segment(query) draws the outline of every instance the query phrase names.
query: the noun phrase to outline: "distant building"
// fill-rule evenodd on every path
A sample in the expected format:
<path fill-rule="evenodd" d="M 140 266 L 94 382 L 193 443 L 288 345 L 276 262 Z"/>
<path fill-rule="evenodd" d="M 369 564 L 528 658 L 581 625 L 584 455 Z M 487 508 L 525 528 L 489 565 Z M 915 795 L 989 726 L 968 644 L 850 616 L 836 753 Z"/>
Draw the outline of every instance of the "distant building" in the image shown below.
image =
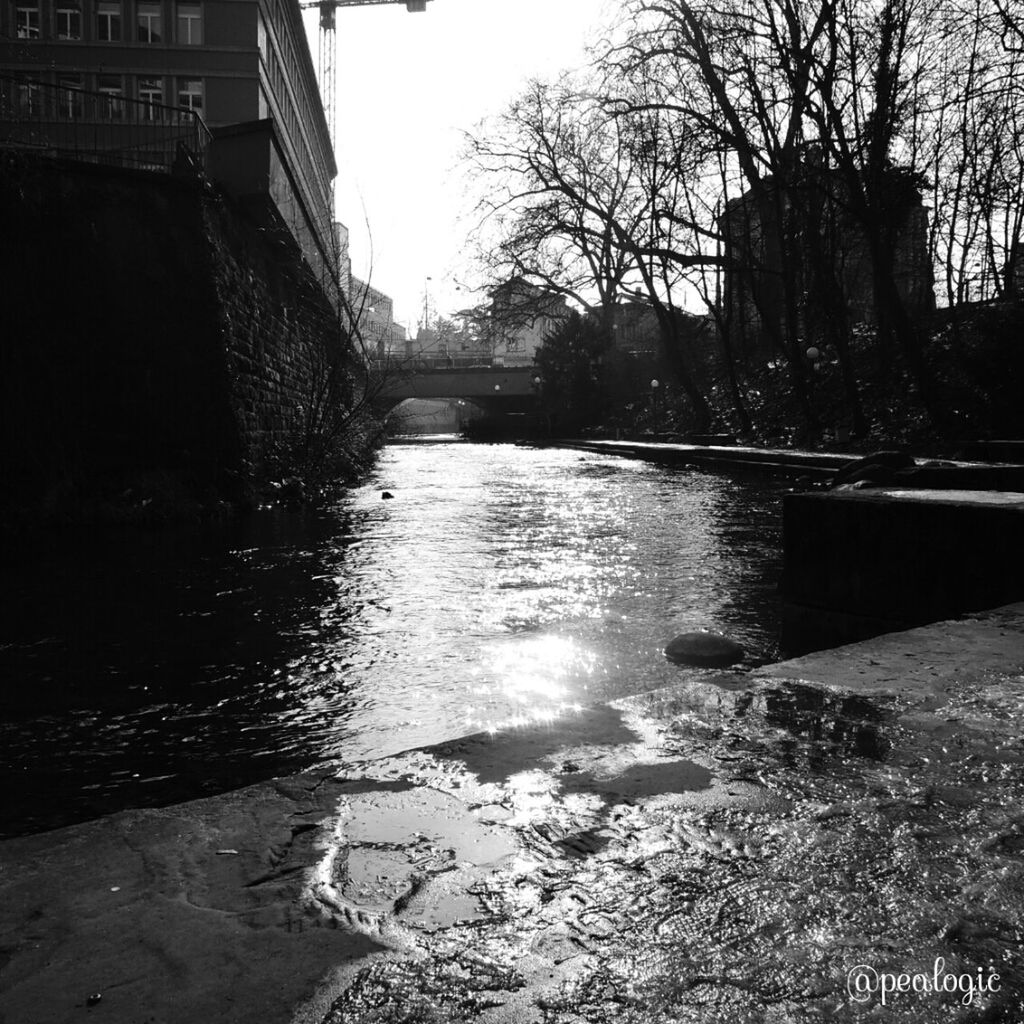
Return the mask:
<path fill-rule="evenodd" d="M 177 107 L 195 115 L 212 131 L 207 170 L 246 203 L 267 226 L 294 242 L 326 288 L 335 274 L 331 184 L 336 167 L 301 14 L 296 0 L 4 0 L 0 7 L 0 144 L 82 159 L 153 169 L 161 163 L 157 144 Z"/>
<path fill-rule="evenodd" d="M 437 361 L 449 361 L 452 366 L 473 366 L 490 365 L 493 361 L 491 342 L 479 328 L 474 310 L 463 310 L 450 317 L 438 316 L 430 327 L 420 325 L 411 348 L 411 355 L 417 359 Z"/>
<path fill-rule="evenodd" d="M 612 314 L 612 343 L 615 348 L 625 352 L 639 354 L 654 354 L 659 350 L 660 328 L 654 310 L 649 302 L 642 300 L 616 302 Z"/>
<path fill-rule="evenodd" d="M 493 289 L 490 296 L 489 323 L 490 344 L 495 363 L 508 366 L 531 365 L 534 355 L 546 336 L 568 317 L 570 308 L 562 296 L 517 277 Z"/>
<path fill-rule="evenodd" d="M 350 232 L 345 224 L 335 221 L 334 226 L 334 246 L 337 259 L 337 266 L 339 286 L 345 296 L 349 296 L 351 292 L 352 266 L 350 251 Z"/>
<path fill-rule="evenodd" d="M 343 223 L 335 222 L 333 226 L 339 286 L 345 299 L 346 315 L 351 317 L 350 330 L 354 327 L 353 333 L 358 333 L 366 358 L 381 359 L 388 355 L 404 356 L 407 340 L 405 327 L 393 321 L 393 298 L 353 275 L 349 244 L 349 230 Z"/>
<path fill-rule="evenodd" d="M 785 325 L 785 308 L 782 269 L 769 243 L 769 230 L 778 215 L 771 179 L 766 181 L 767 196 L 760 204 L 751 191 L 730 201 L 718 224 L 725 240 L 725 256 L 731 261 L 724 274 L 723 310 L 739 343 L 747 352 L 772 349 L 767 324 Z M 830 256 L 836 284 L 850 322 L 872 322 L 875 318 L 872 266 L 865 234 L 848 213 L 842 184 L 829 171 L 818 171 L 802 197 L 809 205 L 809 222 L 817 225 L 817 250 Z M 935 305 L 932 268 L 928 252 L 928 212 L 916 190 L 908 190 L 908 199 L 894 228 L 894 261 L 896 286 L 911 317 L 932 311 Z M 817 312 L 815 294 L 817 269 L 810 254 L 794 269 L 800 291 L 798 302 L 802 330 L 806 330 Z M 788 212 L 791 200 L 783 196 L 784 217 Z M 799 252 L 811 252 L 807 244 L 794 246 Z"/>
<path fill-rule="evenodd" d="M 388 356 L 405 357 L 406 330 L 403 326 L 393 321 L 393 300 L 383 292 L 350 274 L 348 299 L 354 320 L 367 357 L 381 359 Z"/>

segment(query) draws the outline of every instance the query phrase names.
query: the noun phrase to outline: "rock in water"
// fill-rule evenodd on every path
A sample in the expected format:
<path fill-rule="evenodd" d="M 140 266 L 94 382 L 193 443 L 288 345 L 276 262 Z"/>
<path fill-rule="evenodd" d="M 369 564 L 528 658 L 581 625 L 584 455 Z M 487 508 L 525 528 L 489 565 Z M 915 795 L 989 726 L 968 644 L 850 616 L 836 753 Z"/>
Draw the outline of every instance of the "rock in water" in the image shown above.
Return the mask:
<path fill-rule="evenodd" d="M 388 491 L 383 491 L 381 496 L 382 500 L 394 499 L 394 495 Z"/>
<path fill-rule="evenodd" d="M 719 634 L 703 632 L 692 632 L 679 635 L 669 642 L 664 653 L 669 660 L 679 664 L 684 664 L 702 667 L 725 667 L 741 661 L 744 656 L 744 650 L 739 644 Z"/>

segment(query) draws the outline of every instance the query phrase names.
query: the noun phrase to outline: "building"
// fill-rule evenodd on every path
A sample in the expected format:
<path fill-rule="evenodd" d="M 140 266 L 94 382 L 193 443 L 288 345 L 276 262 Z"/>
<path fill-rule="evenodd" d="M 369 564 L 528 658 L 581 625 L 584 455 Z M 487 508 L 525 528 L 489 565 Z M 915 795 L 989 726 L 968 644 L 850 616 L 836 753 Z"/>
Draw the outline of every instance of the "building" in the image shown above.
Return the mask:
<path fill-rule="evenodd" d="M 0 109 L 0 145 L 16 145 L 51 154 L 152 169 L 167 168 L 168 154 L 160 139 L 177 138 L 170 155 L 182 157 L 182 137 L 170 131 L 192 115 L 190 123 L 203 126 L 203 157 L 209 176 L 221 182 L 286 244 L 294 243 L 329 292 L 337 267 L 332 211 L 332 182 L 337 170 L 300 10 L 295 0 L 0 0 L 0 75 L 4 76 Z"/>
<path fill-rule="evenodd" d="M 355 321 L 364 350 L 368 358 L 383 359 L 390 356 L 405 357 L 406 335 L 405 328 L 393 320 L 393 299 L 378 289 L 351 274 L 348 296 L 352 316 Z"/>
<path fill-rule="evenodd" d="M 730 201 L 719 221 L 727 263 L 724 275 L 723 314 L 732 325 L 731 329 L 745 354 L 774 353 L 771 324 L 778 333 L 785 330 L 784 269 L 788 271 L 797 290 L 801 333 L 810 338 L 821 329 L 821 323 L 832 317 L 831 304 L 840 304 L 850 324 L 876 320 L 872 264 L 865 230 L 849 215 L 844 184 L 836 175 L 809 159 L 803 183 L 780 198 L 771 179 L 765 179 L 765 192 L 759 201 L 751 191 Z M 933 274 L 928 249 L 928 211 L 915 187 L 904 188 L 904 200 L 891 225 L 894 281 L 909 316 L 918 317 L 934 310 Z M 784 233 L 792 239 L 802 232 L 783 266 L 780 253 L 779 206 L 788 222 Z"/>
<path fill-rule="evenodd" d="M 649 302 L 639 298 L 615 303 L 612 312 L 612 345 L 620 351 L 639 355 L 652 355 L 657 353 L 659 349 L 661 332 L 654 310 Z"/>
<path fill-rule="evenodd" d="M 451 317 L 439 316 L 434 319 L 431 326 L 419 326 L 414 342 L 410 347 L 412 358 L 454 367 L 488 366 L 494 363 L 492 348 L 485 332 L 480 332 L 475 310 L 463 310 Z"/>
<path fill-rule="evenodd" d="M 407 345 L 405 328 L 394 321 L 392 298 L 375 287 L 353 275 L 349 243 L 349 230 L 343 223 L 335 222 L 333 226 L 338 273 L 338 284 L 344 298 L 345 315 L 349 320 L 350 332 L 360 341 L 366 359 L 381 359 L 393 355 L 405 357 Z"/>
<path fill-rule="evenodd" d="M 489 314 L 489 333 L 494 362 L 499 365 L 513 366 L 533 364 L 534 355 L 546 336 L 568 317 L 570 308 L 562 296 L 517 277 L 492 290 Z"/>

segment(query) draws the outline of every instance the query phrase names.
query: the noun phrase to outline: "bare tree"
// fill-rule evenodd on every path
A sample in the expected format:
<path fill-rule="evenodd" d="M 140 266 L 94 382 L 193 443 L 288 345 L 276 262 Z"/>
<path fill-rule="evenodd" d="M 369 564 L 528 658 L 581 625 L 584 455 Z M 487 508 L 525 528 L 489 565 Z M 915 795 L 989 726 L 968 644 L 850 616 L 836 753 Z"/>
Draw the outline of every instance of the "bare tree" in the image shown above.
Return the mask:
<path fill-rule="evenodd" d="M 670 294 L 676 267 L 706 257 L 685 255 L 662 244 L 657 204 L 668 176 L 664 167 L 650 158 L 651 140 L 608 110 L 598 97 L 564 79 L 553 87 L 536 82 L 487 133 L 470 139 L 470 154 L 494 188 L 481 206 L 485 224 L 498 230 L 497 261 L 491 265 L 517 274 L 573 299 L 594 315 L 611 336 L 616 300 L 631 279 L 639 284 L 651 301 L 679 379 L 699 425 L 705 426 L 711 419 L 711 409 L 696 382 L 693 367 L 679 343 L 678 322 Z"/>
<path fill-rule="evenodd" d="M 610 331 L 613 308 L 630 268 L 630 258 L 616 238 L 613 222 L 621 218 L 627 230 L 633 227 L 627 207 L 631 183 L 614 122 L 604 119 L 568 76 L 554 84 L 534 82 L 484 134 L 468 137 L 469 156 L 484 174 L 490 188 L 478 205 L 483 230 L 479 232 L 481 261 L 494 284 L 519 277 L 570 299 L 591 313 Z"/>

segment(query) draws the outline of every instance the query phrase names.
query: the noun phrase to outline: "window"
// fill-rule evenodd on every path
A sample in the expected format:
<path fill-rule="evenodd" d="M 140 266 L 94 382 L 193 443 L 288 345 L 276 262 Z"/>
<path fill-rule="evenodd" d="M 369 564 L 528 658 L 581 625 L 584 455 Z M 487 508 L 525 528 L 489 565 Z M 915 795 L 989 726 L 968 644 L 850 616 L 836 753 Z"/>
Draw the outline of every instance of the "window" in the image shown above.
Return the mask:
<path fill-rule="evenodd" d="M 18 39 L 38 39 L 40 35 L 40 11 L 37 5 L 18 4 L 16 8 L 16 34 Z"/>
<path fill-rule="evenodd" d="M 56 34 L 58 39 L 65 40 L 76 40 L 81 38 L 81 8 L 76 4 L 61 3 L 56 10 Z"/>
<path fill-rule="evenodd" d="M 100 41 L 119 41 L 121 37 L 121 4 L 112 0 L 99 0 L 97 7 L 97 29 L 96 38 Z"/>
<path fill-rule="evenodd" d="M 99 105 L 99 117 L 113 120 L 122 120 L 125 112 L 123 84 L 120 76 L 112 75 L 97 75 L 97 90 L 103 97 Z"/>
<path fill-rule="evenodd" d="M 199 45 L 203 42 L 202 33 L 202 23 L 201 8 L 198 3 L 183 3 L 179 2 L 176 7 L 177 29 L 177 43 L 187 45 Z"/>
<path fill-rule="evenodd" d="M 144 2 L 140 1 L 137 6 L 137 40 L 144 43 L 157 43 L 161 41 L 162 35 L 162 22 L 161 4 L 157 2 Z"/>
<path fill-rule="evenodd" d="M 203 82 L 199 79 L 178 79 L 178 105 L 201 114 L 203 109 Z"/>
<path fill-rule="evenodd" d="M 159 112 L 154 107 L 164 102 L 163 87 L 163 80 L 157 76 L 156 78 L 139 78 L 138 83 L 138 98 L 145 106 L 143 114 L 144 118 L 151 121 L 156 120 Z"/>
<path fill-rule="evenodd" d="M 42 110 L 41 104 L 42 100 L 39 85 L 35 80 L 24 78 L 19 81 L 17 86 L 18 104 L 18 111 L 21 116 L 41 114 Z"/>
<path fill-rule="evenodd" d="M 81 118 L 83 114 L 83 95 L 81 91 L 83 85 L 81 76 L 69 75 L 61 75 L 57 80 L 58 90 L 57 104 L 60 117 L 72 120 Z"/>

